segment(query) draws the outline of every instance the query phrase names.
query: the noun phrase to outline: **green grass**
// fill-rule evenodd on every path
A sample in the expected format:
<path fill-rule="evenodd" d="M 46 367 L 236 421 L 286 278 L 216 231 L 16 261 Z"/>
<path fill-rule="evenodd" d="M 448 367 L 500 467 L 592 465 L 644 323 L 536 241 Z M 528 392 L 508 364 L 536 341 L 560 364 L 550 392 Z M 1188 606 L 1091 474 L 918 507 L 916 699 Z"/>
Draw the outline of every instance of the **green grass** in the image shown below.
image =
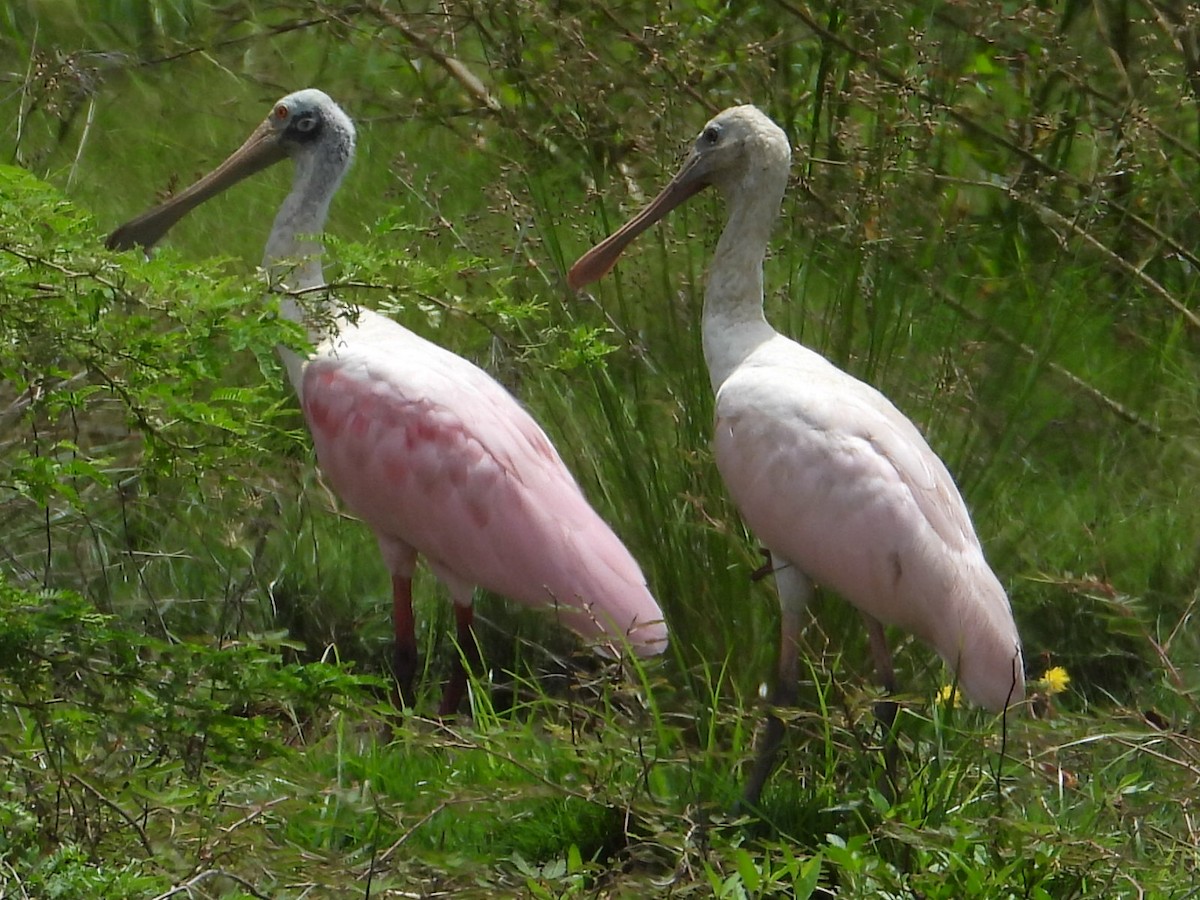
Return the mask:
<path fill-rule="evenodd" d="M 194 3 L 51 4 L 0 12 L 6 167 L 0 177 L 0 857 L 0 897 L 693 896 L 1098 897 L 1195 895 L 1197 774 L 1200 418 L 1192 191 L 1200 161 L 1194 103 L 1166 12 L 1130 7 L 1127 33 L 1082 5 L 753 5 L 443 4 L 384 11 L 330 12 L 298 0 L 255 12 Z M 380 309 L 496 374 L 542 422 L 591 500 L 640 560 L 673 630 L 667 657 L 624 673 L 583 655 L 569 635 L 493 596 L 479 599 L 485 670 L 471 689 L 471 714 L 446 723 L 394 711 L 388 683 L 390 585 L 367 528 L 345 517 L 323 484 L 272 346 L 296 337 L 277 322 L 252 271 L 289 175 L 281 167 L 195 212 L 151 262 L 102 250 L 101 235 L 232 151 L 278 95 L 311 83 L 334 95 L 359 123 L 358 156 L 329 220 L 331 269 L 345 298 Z M 822 593 L 805 637 L 805 672 L 780 766 L 754 815 L 733 815 L 761 715 L 759 688 L 773 670 L 777 625 L 772 584 L 750 579 L 761 557 L 725 495 L 708 450 L 713 400 L 698 343 L 703 276 L 722 222 L 717 198 L 698 198 L 641 241 L 594 293 L 574 297 L 563 284 L 566 266 L 662 185 L 703 120 L 727 104 L 763 105 L 793 137 L 795 172 L 766 267 L 771 322 L 889 394 L 922 428 L 961 484 L 991 561 L 1011 593 L 1032 679 L 1061 664 L 1073 678 L 1066 693 L 1036 696 L 1006 722 L 933 700 L 946 675 L 930 651 L 895 633 L 902 686 L 900 793 L 885 797 L 867 650 L 856 613 Z M 455 650 L 445 593 L 423 572 L 416 587 L 423 673 L 417 710 L 431 710 Z M 427 46 L 462 62 L 496 102 L 491 110 Z"/>
<path fill-rule="evenodd" d="M 1188 803 L 1194 740 L 1174 730 L 1156 730 L 1127 714 L 1101 718 L 1042 707 L 1043 718 L 1013 721 L 1002 749 L 994 723 L 975 711 L 910 701 L 901 720 L 903 795 L 891 804 L 874 787 L 880 772 L 868 699 L 845 685 L 825 685 L 818 703 L 792 717 L 786 770 L 770 784 L 760 819 L 737 820 L 728 813 L 746 746 L 729 737 L 750 715 L 721 701 L 702 711 L 665 711 L 652 700 L 670 692 L 652 668 L 646 693 L 611 673 L 576 687 L 567 698 L 539 695 L 533 682 L 523 685 L 532 699 L 500 712 L 491 705 L 486 685 L 475 685 L 472 719 L 446 723 L 395 714 L 372 681 L 354 680 L 332 666 L 283 666 L 271 644 L 246 642 L 240 647 L 171 645 L 116 629 L 65 596 L 47 610 L 5 605 L 6 635 L 20 630 L 20 648 L 49 663 L 6 671 L 20 698 L 6 728 L 7 760 L 6 859 L 32 887 L 72 871 L 79 885 L 102 885 L 106 896 L 145 896 L 199 870 L 222 872 L 269 894 L 306 888 L 319 896 L 420 884 L 427 890 L 585 892 L 667 890 L 704 895 L 717 884 L 762 896 L 806 880 L 816 859 L 824 882 L 851 896 L 918 890 L 928 896 L 1096 896 L 1134 884 L 1161 891 L 1195 865 L 1190 848 L 1170 835 Z M 39 797 L 28 792 L 42 760 L 58 790 Z M 63 852 L 38 858 L 37 840 L 52 839 Z M 127 642 L 132 653 L 123 664 L 111 648 Z M 121 881 L 137 882 L 148 893 L 120 892 Z M 1177 874 L 1159 864 L 1164 855 L 1182 869 Z"/>

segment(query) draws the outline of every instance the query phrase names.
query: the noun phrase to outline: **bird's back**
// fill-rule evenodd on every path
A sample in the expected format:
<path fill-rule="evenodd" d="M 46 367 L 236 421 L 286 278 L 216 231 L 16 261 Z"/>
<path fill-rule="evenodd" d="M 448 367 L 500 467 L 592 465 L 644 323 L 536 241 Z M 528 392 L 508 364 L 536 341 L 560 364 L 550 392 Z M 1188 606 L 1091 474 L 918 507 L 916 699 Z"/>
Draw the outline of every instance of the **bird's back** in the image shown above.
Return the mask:
<path fill-rule="evenodd" d="M 778 335 L 755 350 L 721 385 L 717 394 L 715 456 L 723 478 L 747 525 L 769 549 L 880 621 L 906 629 L 933 646 L 955 671 L 969 697 L 994 711 L 1024 696 L 1019 641 L 1007 596 L 985 559 L 965 505 L 948 471 L 912 424 L 882 394 L 797 343 Z"/>
<path fill-rule="evenodd" d="M 638 565 L 614 533 L 587 502 L 546 435 L 508 392 L 475 365 L 425 340 L 387 318 L 364 310 L 356 322 L 326 342 L 306 365 L 302 378 L 302 402 L 324 474 L 349 508 L 371 526 L 381 540 L 406 545 L 424 556 L 436 574 L 452 585 L 477 585 L 533 607 L 556 608 L 567 626 L 588 639 L 626 638 L 635 651 L 655 654 L 666 647 L 666 627 Z"/>

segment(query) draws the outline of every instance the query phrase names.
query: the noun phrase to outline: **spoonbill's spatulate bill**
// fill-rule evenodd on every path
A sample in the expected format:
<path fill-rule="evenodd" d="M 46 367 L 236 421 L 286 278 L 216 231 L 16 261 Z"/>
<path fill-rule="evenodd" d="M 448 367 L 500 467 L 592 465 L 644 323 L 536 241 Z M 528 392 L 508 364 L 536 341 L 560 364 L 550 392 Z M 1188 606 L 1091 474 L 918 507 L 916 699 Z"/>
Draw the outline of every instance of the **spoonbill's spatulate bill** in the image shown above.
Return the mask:
<path fill-rule="evenodd" d="M 447 587 L 456 607 L 459 645 L 468 656 L 477 648 L 471 629 L 473 590 L 478 586 L 551 613 L 602 651 L 614 655 L 628 647 L 641 656 L 658 654 L 667 646 L 667 626 L 636 562 L 608 525 L 591 508 L 546 435 L 510 393 L 479 368 L 371 310 L 320 300 L 325 308 L 306 315 L 293 293 L 324 285 L 319 246 L 308 237 L 321 233 L 331 201 L 352 159 L 356 133 L 350 118 L 323 92 L 309 88 L 283 97 L 238 151 L 192 187 L 112 232 L 110 248 L 151 247 L 188 211 L 238 181 L 286 157 L 295 161 L 294 186 L 277 213 L 262 262 L 276 286 L 292 291 L 282 301 L 283 313 L 308 326 L 315 349 L 306 359 L 281 350 L 310 429 L 323 473 L 348 507 L 372 528 L 393 579 L 396 673 L 403 699 L 410 703 L 418 659 L 412 608 L 412 579 L 419 554 Z M 466 682 L 460 664 L 442 696 L 441 713 L 457 710 Z"/>
<path fill-rule="evenodd" d="M 749 527 L 770 552 L 782 610 L 777 703 L 794 703 L 798 678 L 798 636 L 814 582 L 830 587 L 859 609 L 867 622 L 879 677 L 894 690 L 891 659 L 880 623 L 902 627 L 933 647 L 951 669 L 969 699 L 997 713 L 1025 696 L 1021 645 L 1006 593 L 987 563 L 964 502 L 947 469 L 910 420 L 877 390 L 839 369 L 818 354 L 774 331 L 763 313 L 763 263 L 770 231 L 787 185 L 791 146 L 781 128 L 752 105 L 724 110 L 705 126 L 678 174 L 642 212 L 575 262 L 568 276 L 573 289 L 603 277 L 634 238 L 687 199 L 711 184 L 724 196 L 728 218 L 709 271 L 703 311 L 703 348 L 716 398 L 715 459 L 728 491 Z M 747 789 L 747 800 L 755 801 L 769 770 L 781 727 L 775 718 L 775 732 Z"/>

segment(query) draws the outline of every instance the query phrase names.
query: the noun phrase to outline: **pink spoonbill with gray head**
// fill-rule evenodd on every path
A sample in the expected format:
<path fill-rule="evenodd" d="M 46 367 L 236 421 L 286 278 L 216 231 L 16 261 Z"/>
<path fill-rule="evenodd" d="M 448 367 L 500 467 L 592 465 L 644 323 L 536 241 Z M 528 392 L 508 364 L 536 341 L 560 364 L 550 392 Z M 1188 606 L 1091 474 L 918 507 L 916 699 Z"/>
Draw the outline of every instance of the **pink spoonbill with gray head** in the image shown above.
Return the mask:
<path fill-rule="evenodd" d="M 776 332 L 763 315 L 763 259 L 790 173 L 790 145 L 783 131 L 756 107 L 746 105 L 724 110 L 705 125 L 680 171 L 643 211 L 583 256 L 570 268 L 569 283 L 577 289 L 604 276 L 633 239 L 684 201 L 710 185 L 724 198 L 728 217 L 709 270 L 703 310 L 703 349 L 716 399 L 714 453 L 723 481 L 747 525 L 769 551 L 781 608 L 781 631 L 775 703 L 794 705 L 799 676 L 798 645 L 804 611 L 816 582 L 834 590 L 862 612 L 878 676 L 887 690 L 894 690 L 894 670 L 882 625 L 896 626 L 917 636 L 940 654 L 969 700 L 997 713 L 1024 698 L 1024 677 L 1021 644 L 1005 590 L 986 561 L 965 504 L 949 472 L 910 420 L 876 389 L 837 368 L 819 354 Z M 746 788 L 746 801 L 756 803 L 782 735 L 782 724 L 771 716 L 756 768 Z"/>
<path fill-rule="evenodd" d="M 151 247 L 188 211 L 235 183 L 285 158 L 294 161 L 294 184 L 275 217 L 262 264 L 283 294 L 282 313 L 307 326 L 314 349 L 306 358 L 281 348 L 325 477 L 348 508 L 372 529 L 392 578 L 396 674 L 403 702 L 411 702 L 418 657 L 412 605 L 412 581 L 418 556 L 422 556 L 454 600 L 460 648 L 472 661 L 477 647 L 472 628 L 473 591 L 478 586 L 552 614 L 602 652 L 614 655 L 629 649 L 644 657 L 664 651 L 668 628 L 637 563 L 612 530 L 591 507 L 547 436 L 514 397 L 481 369 L 370 309 L 339 304 L 318 288 L 325 285 L 318 242 L 333 197 L 353 157 L 356 133 L 351 119 L 325 93 L 311 88 L 283 96 L 237 152 L 193 186 L 114 231 L 107 241 L 112 248 Z M 439 713 L 454 713 L 465 691 L 466 675 L 459 661 L 443 695 Z"/>

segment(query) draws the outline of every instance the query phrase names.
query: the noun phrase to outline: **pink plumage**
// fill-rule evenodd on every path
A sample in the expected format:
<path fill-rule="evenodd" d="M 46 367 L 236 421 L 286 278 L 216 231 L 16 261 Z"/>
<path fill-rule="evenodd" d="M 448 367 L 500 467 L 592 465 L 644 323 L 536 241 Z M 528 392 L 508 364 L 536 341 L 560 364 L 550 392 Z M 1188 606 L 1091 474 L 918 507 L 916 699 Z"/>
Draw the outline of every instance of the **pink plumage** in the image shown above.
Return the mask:
<path fill-rule="evenodd" d="M 618 648 L 625 644 L 641 654 L 661 652 L 667 638 L 662 616 L 635 561 L 606 523 L 593 511 L 545 433 L 507 391 L 473 364 L 423 339 L 386 318 L 362 309 L 355 324 L 342 328 L 332 349 L 321 348 L 303 369 L 302 403 L 323 473 L 350 510 L 367 523 L 391 557 L 419 552 L 460 605 L 469 604 L 475 585 L 550 612 L 583 638 Z"/>

